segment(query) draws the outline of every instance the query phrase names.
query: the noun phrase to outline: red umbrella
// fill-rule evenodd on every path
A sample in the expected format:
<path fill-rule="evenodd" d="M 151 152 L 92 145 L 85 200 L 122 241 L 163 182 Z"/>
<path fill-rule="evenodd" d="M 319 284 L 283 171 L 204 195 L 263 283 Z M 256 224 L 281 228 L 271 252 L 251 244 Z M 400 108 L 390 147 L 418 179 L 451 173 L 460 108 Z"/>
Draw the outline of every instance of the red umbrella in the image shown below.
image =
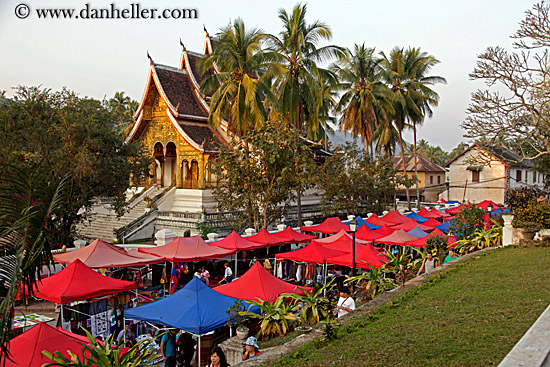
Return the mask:
<path fill-rule="evenodd" d="M 342 230 L 349 231 L 350 229 L 349 225 L 344 224 L 339 218 L 335 217 L 330 217 L 324 220 L 321 224 L 317 225 L 304 227 L 300 227 L 300 230 L 303 231 L 315 232 L 329 234 L 336 234 Z"/>
<path fill-rule="evenodd" d="M 395 231 L 391 234 L 385 237 L 376 240 L 377 243 L 385 244 L 398 245 L 404 246 L 407 242 L 416 240 L 418 238 L 417 237 L 410 235 L 401 229 Z"/>
<path fill-rule="evenodd" d="M 163 257 L 170 262 L 192 262 L 220 258 L 232 255 L 237 251 L 230 249 L 226 249 L 209 245 L 199 236 L 195 236 L 191 237 L 179 237 L 165 245 L 151 248 L 139 248 L 139 251 Z"/>
<path fill-rule="evenodd" d="M 243 300 L 251 300 L 274 301 L 280 294 L 289 293 L 299 294 L 303 295 L 304 291 L 300 288 L 310 291 L 311 287 L 301 287 L 288 283 L 275 277 L 269 272 L 257 261 L 245 274 L 231 283 L 220 286 L 214 288 L 215 291 L 223 295 Z"/>
<path fill-rule="evenodd" d="M 34 295 L 39 298 L 55 303 L 62 304 L 79 301 L 130 290 L 137 288 L 137 284 L 134 282 L 119 280 L 105 276 L 93 270 L 77 259 L 71 264 L 61 271 L 38 282 L 35 287 L 34 291 Z"/>
<path fill-rule="evenodd" d="M 308 235 L 300 233 L 294 230 L 289 226 L 290 227 L 286 227 L 283 231 L 274 233 L 277 237 L 284 239 L 289 243 L 306 243 L 311 241 L 317 238 L 316 236 Z"/>
<path fill-rule="evenodd" d="M 276 234 L 272 234 L 264 228 L 256 234 L 252 236 L 246 238 L 247 240 L 263 244 L 267 246 L 276 246 L 288 243 L 292 243 L 287 240 L 280 237 Z"/>

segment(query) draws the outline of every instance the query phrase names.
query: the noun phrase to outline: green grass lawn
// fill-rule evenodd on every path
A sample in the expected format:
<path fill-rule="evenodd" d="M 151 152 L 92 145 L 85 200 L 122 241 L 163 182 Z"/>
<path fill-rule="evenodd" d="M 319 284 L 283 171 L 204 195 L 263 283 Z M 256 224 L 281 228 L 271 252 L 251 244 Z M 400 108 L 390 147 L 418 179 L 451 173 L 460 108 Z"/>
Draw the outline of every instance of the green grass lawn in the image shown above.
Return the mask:
<path fill-rule="evenodd" d="M 508 248 L 491 251 L 457 265 L 448 271 L 427 281 L 419 288 L 408 291 L 402 298 L 378 309 L 373 315 L 340 327 L 337 340 L 329 342 L 316 340 L 271 365 L 278 366 L 479 366 L 494 366 L 498 364 L 550 303 L 550 248 L 533 248 Z"/>

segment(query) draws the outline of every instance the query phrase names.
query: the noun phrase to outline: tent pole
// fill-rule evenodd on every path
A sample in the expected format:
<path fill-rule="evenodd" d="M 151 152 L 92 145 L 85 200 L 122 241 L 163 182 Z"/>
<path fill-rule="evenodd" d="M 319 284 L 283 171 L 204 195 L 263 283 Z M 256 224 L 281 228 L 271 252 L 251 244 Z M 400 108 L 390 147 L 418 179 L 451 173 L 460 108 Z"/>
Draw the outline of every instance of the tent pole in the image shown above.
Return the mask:
<path fill-rule="evenodd" d="M 201 366 L 201 335 L 199 335 L 198 338 L 198 362 L 196 366 L 199 367 Z"/>
<path fill-rule="evenodd" d="M 238 252 L 236 252 L 235 255 L 235 270 L 233 275 L 233 279 L 236 279 L 238 277 L 237 272 L 238 256 Z"/>
<path fill-rule="evenodd" d="M 327 277 L 327 270 L 328 266 L 325 260 L 324 269 L 324 285 L 326 285 Z"/>
<path fill-rule="evenodd" d="M 63 310 L 64 306 L 65 305 L 61 304 L 61 309 L 60 314 L 61 320 L 60 324 L 63 329 L 63 320 L 64 322 L 63 315 Z"/>

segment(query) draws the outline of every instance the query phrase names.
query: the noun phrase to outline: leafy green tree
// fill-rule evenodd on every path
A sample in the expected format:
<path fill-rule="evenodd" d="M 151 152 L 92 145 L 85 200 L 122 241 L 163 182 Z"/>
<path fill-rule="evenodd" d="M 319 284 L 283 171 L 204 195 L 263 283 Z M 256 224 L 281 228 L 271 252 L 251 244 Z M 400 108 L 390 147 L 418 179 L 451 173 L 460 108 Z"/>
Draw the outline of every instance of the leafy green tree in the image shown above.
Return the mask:
<path fill-rule="evenodd" d="M 391 99 L 391 91 L 383 82 L 380 65 L 380 59 L 374 56 L 375 49 L 356 44 L 353 51 L 348 50 L 337 62 L 332 65 L 332 70 L 338 75 L 343 93 L 335 109 L 342 114 L 339 120 L 340 128 L 344 130 L 350 130 L 354 139 L 360 135 L 367 151 L 373 140 L 374 133 L 381 119 L 389 120 L 392 112 Z"/>
<path fill-rule="evenodd" d="M 458 240 L 466 239 L 467 240 L 472 239 L 475 235 L 476 231 L 483 228 L 486 212 L 485 210 L 475 205 L 471 205 L 464 207 L 458 212 L 450 225 L 450 230 L 456 238 Z"/>
<path fill-rule="evenodd" d="M 435 253 L 435 255 L 438 259 L 438 264 L 442 264 L 447 254 L 447 249 L 448 237 L 443 235 L 431 235 L 426 240 L 426 251 L 429 252 Z"/>
<path fill-rule="evenodd" d="M 24 297 L 31 290 L 38 280 L 37 275 L 43 264 L 50 264 L 52 260 L 50 249 L 56 230 L 52 224 L 55 216 L 66 203 L 65 198 L 68 191 L 70 180 L 66 177 L 61 179 L 58 183 L 49 183 L 44 169 L 34 169 L 10 167 L 10 175 L 4 176 L 0 183 L 0 249 L 5 254 L 11 255 L 3 258 L 0 274 L 0 283 L 7 288 L 6 293 L 0 303 L 0 360 L 5 360 L 8 351 L 14 308 L 14 303 L 18 292 Z"/>
<path fill-rule="evenodd" d="M 230 131 L 242 137 L 251 128 L 259 128 L 267 120 L 267 113 L 262 99 L 271 94 L 263 76 L 268 67 L 267 56 L 262 49 L 262 43 L 265 37 L 262 31 L 256 28 L 247 29 L 242 19 L 238 18 L 234 22 L 223 28 L 217 35 L 213 52 L 204 61 L 200 67 L 203 72 L 215 67 L 217 71 L 203 81 L 200 88 L 206 93 L 214 91 L 210 104 L 209 123 L 213 126 L 218 126 L 223 119 L 227 118 Z"/>
<path fill-rule="evenodd" d="M 89 208 L 95 198 L 106 197 L 116 198 L 114 206 L 121 213 L 125 203 L 125 192 L 129 185 L 129 176 L 140 177 L 148 173 L 149 159 L 148 154 L 138 142 L 128 144 L 124 144 L 124 137 L 119 128 L 120 122 L 126 118 L 120 111 L 112 107 L 112 102 L 108 100 L 102 101 L 81 97 L 65 89 L 59 92 L 33 87 L 19 87 L 13 99 L 9 99 L 0 105 L 0 140 L 4 142 L 0 147 L 0 163 L 3 178 L 13 174 L 12 165 L 31 170 L 37 168 L 46 173 L 43 184 L 57 185 L 64 176 L 69 175 L 68 189 L 64 204 L 56 213 L 56 219 L 52 224 L 57 228 L 57 236 L 52 245 L 58 247 L 71 243 L 71 232 L 75 224 L 83 218 L 83 214 L 78 212 L 82 208 Z"/>
<path fill-rule="evenodd" d="M 319 40 L 331 40 L 332 33 L 328 25 L 320 21 L 316 21 L 310 24 L 305 19 L 307 6 L 298 4 L 289 15 L 285 9 L 279 9 L 279 17 L 283 24 L 283 28 L 278 37 L 271 35 L 269 39 L 270 49 L 279 56 L 280 61 L 271 68 L 275 77 L 274 85 L 277 95 L 277 104 L 274 106 L 287 122 L 298 131 L 304 133 L 310 131 L 314 132 L 320 130 L 320 125 L 318 117 L 319 110 L 318 106 L 322 98 L 320 86 L 321 78 L 330 78 L 330 71 L 318 67 L 317 62 L 327 61 L 331 58 L 340 55 L 341 51 L 339 47 L 331 45 L 318 47 Z M 301 225 L 301 196 L 303 187 L 296 186 L 298 217 L 298 224 Z M 298 174 L 298 166 L 295 173 Z"/>
<path fill-rule="evenodd" d="M 315 181 L 322 192 L 322 205 L 325 213 L 334 212 L 345 209 L 346 214 L 357 214 L 360 202 L 366 203 L 369 210 L 380 210 L 393 201 L 393 195 L 395 188 L 401 181 L 397 182 L 395 178 L 395 171 L 389 159 L 380 159 L 375 163 L 364 151 L 360 151 L 355 143 L 347 143 L 343 150 L 337 152 L 325 162 L 317 172 Z"/>
<path fill-rule="evenodd" d="M 302 140 L 296 138 L 297 132 L 281 120 L 268 122 L 257 131 L 249 131 L 243 138 L 250 144 L 249 148 L 237 142 L 233 142 L 230 150 L 222 147 L 222 153 L 218 156 L 213 171 L 219 178 L 219 183 L 213 193 L 221 209 L 232 211 L 236 213 L 238 221 L 237 226 L 242 227 L 246 220 L 248 226 L 256 228 L 265 227 L 273 221 L 280 218 L 287 203 L 294 198 L 293 188 L 308 177 L 314 166 L 311 152 L 308 147 L 303 144 Z M 295 174 L 295 166 L 300 167 L 299 175 Z M 302 153 L 295 156 L 296 149 Z"/>

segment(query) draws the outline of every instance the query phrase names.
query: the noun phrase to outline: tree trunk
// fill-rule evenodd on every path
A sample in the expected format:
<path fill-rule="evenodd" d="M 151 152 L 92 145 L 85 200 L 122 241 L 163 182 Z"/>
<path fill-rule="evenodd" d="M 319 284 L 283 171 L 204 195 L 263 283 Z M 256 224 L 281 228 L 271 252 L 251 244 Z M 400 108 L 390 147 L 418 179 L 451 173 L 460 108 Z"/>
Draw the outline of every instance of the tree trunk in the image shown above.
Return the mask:
<path fill-rule="evenodd" d="M 249 187 L 247 191 L 247 202 L 248 226 L 250 228 L 255 228 L 254 224 L 255 224 L 254 214 L 253 212 L 252 197 L 251 192 Z M 248 165 L 249 159 L 249 147 L 247 141 L 244 141 L 245 147 L 245 158 Z"/>
<path fill-rule="evenodd" d="M 417 157 L 417 145 L 416 128 L 416 124 L 413 124 L 414 146 L 414 164 L 416 179 L 417 177 L 416 184 L 416 198 L 417 198 L 416 203 L 416 207 L 420 209 L 420 196 L 418 178 L 418 173 L 417 166 L 418 162 Z"/>
<path fill-rule="evenodd" d="M 402 135 L 402 131 L 400 129 L 399 131 L 399 139 L 401 151 L 401 156 L 403 164 L 403 171 L 404 177 L 406 180 L 407 176 L 407 173 L 405 160 L 404 151 L 404 147 Z M 408 208 L 409 212 L 411 209 L 410 196 L 409 187 L 405 185 Z"/>

